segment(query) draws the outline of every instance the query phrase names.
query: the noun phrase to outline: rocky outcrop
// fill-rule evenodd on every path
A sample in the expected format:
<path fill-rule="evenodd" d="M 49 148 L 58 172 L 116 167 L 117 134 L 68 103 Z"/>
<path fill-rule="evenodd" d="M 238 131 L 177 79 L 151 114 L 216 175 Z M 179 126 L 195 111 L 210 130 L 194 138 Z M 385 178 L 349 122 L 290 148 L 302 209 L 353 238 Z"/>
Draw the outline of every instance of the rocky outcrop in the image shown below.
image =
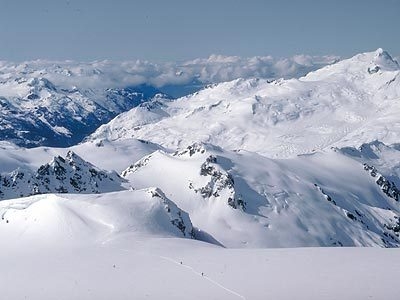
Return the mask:
<path fill-rule="evenodd" d="M 186 212 L 182 210 L 172 201 L 168 199 L 162 191 L 158 188 L 152 188 L 148 190 L 152 197 L 157 197 L 163 202 L 165 211 L 168 215 L 170 219 L 171 224 L 177 228 L 183 235 L 185 237 L 194 238 L 194 230 L 189 216 Z"/>
<path fill-rule="evenodd" d="M 376 168 L 365 163 L 364 166 L 364 170 L 365 170 L 374 178 L 376 183 L 380 188 L 384 194 L 385 194 L 389 197 L 397 201 L 399 201 L 400 196 L 400 192 L 395 183 L 390 181 L 377 171 Z"/>
<path fill-rule="evenodd" d="M 73 152 L 69 151 L 65 157 L 58 156 L 53 158 L 52 161 L 39 167 L 35 173 L 28 170 L 18 169 L 8 174 L 0 175 L 0 199 L 7 199 L 30 196 L 31 195 L 53 193 L 99 193 L 123 190 L 122 184 L 125 180 L 120 177 L 117 173 L 101 170 L 84 160 Z"/>
<path fill-rule="evenodd" d="M 227 204 L 236 209 L 240 208 L 245 211 L 245 202 L 241 199 L 236 196 L 233 177 L 229 173 L 222 169 L 217 167 L 217 158 L 211 154 L 201 166 L 200 175 L 209 177 L 209 180 L 207 184 L 199 189 L 195 189 L 196 192 L 200 192 L 203 197 L 206 198 L 214 197 L 216 198 L 221 197 L 222 194 L 225 194 Z"/>

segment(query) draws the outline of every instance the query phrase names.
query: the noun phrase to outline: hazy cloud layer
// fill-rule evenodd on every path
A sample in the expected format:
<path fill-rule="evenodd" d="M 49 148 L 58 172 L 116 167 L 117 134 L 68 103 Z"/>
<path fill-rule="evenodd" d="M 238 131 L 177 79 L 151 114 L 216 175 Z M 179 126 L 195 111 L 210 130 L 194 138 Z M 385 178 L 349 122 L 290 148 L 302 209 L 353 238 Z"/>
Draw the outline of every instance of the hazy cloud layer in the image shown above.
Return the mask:
<path fill-rule="evenodd" d="M 168 85 L 184 85 L 196 82 L 207 84 L 233 80 L 239 78 L 257 77 L 262 78 L 283 78 L 300 77 L 311 71 L 332 63 L 339 59 L 335 56 L 324 56 L 320 57 L 303 55 L 298 55 L 288 58 L 277 59 L 270 56 L 261 56 L 246 58 L 231 56 L 212 55 L 210 57 L 181 62 L 154 63 L 147 61 L 126 61 L 122 62 L 106 61 L 85 62 L 63 61 L 46 61 L 42 60 L 30 61 L 18 64 L 2 61 L 0 63 L 0 78 L 3 83 L 13 79 L 17 76 L 25 78 L 44 77 L 56 84 L 67 87 L 77 86 L 83 88 L 112 87 L 120 87 L 132 85 L 147 84 L 157 87 L 162 87 Z"/>

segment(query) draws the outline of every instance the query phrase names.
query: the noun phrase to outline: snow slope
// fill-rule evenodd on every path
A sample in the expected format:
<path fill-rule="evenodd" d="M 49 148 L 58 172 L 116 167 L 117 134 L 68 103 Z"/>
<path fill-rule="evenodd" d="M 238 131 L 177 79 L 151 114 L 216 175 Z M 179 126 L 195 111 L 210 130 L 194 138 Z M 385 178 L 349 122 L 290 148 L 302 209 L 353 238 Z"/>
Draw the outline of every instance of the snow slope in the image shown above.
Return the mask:
<path fill-rule="evenodd" d="M 176 206 L 155 188 L 95 195 L 38 195 L 21 199 L 5 200 L 0 202 L 0 234 L 3 248 L 0 254 L 2 297 L 9 300 L 24 299 L 36 300 L 59 299 L 214 299 L 357 299 L 395 300 L 400 291 L 397 282 L 400 270 L 400 252 L 396 249 L 364 248 L 307 248 L 285 249 L 228 249 L 190 239 L 192 227 L 188 214 Z"/>
<path fill-rule="evenodd" d="M 284 158 L 333 147 L 357 146 L 376 140 L 389 144 L 397 143 L 400 127 L 397 116 L 400 103 L 400 67 L 385 50 L 379 49 L 374 52 L 360 54 L 310 73 L 298 79 L 268 81 L 264 79 L 240 79 L 212 86 L 192 95 L 170 102 L 162 101 L 157 107 L 145 109 L 134 109 L 120 115 L 109 123 L 100 127 L 90 138 L 94 140 L 99 139 L 118 140 L 128 138 L 138 138 L 150 141 L 171 149 L 183 148 L 194 142 L 206 142 L 231 150 L 242 149 L 259 153 L 266 156 Z"/>
<path fill-rule="evenodd" d="M 122 172 L 122 176 L 129 180 L 132 187 L 141 189 L 150 186 L 157 186 L 180 207 L 189 213 L 195 227 L 209 234 L 225 247 L 289 247 L 312 246 L 369 246 L 396 247 L 400 246 L 400 215 L 399 192 L 390 175 L 378 165 L 367 161 L 372 167 L 376 165 L 385 175 L 372 176 L 363 163 L 337 151 L 331 151 L 282 160 L 270 159 L 255 153 L 244 151 L 232 152 L 210 145 L 194 144 L 185 150 L 171 154 L 161 151 L 157 151 L 143 158 Z M 393 185 L 389 192 L 383 181 Z"/>
<path fill-rule="evenodd" d="M 2 297 L 9 300 L 26 299 L 35 300 L 66 299 L 113 299 L 117 300 L 134 299 L 246 299 L 306 300 L 314 299 L 325 300 L 362 300 L 366 299 L 383 300 L 397 300 L 400 289 L 397 280 L 400 268 L 400 254 L 398 249 L 358 248 L 307 248 L 285 249 L 225 249 L 187 239 L 153 238 L 147 239 L 124 235 L 123 237 L 103 244 L 92 244 L 44 247 L 37 243 L 30 250 L 4 245 L 0 253 Z"/>
<path fill-rule="evenodd" d="M 100 195 L 38 195 L 26 198 L 0 201 L 0 235 L 4 242 L 14 244 L 35 243 L 49 245 L 60 243 L 71 244 L 103 242 L 110 238 L 127 233 L 134 233 L 140 235 L 164 237 L 182 237 L 191 238 L 193 230 L 189 215 L 180 209 L 157 188 L 152 188 L 138 191 L 125 191 L 110 193 L 104 193 Z"/>
<path fill-rule="evenodd" d="M 104 141 L 102 145 L 86 143 L 73 148 L 87 153 L 91 160 L 112 166 L 115 156 L 119 157 L 117 164 L 128 166 L 127 161 L 135 161 L 125 170 L 119 169 L 124 179 L 119 178 L 116 174 L 100 170 L 70 151 L 65 158 L 56 156 L 51 162 L 31 170 L 27 168 L 1 174 L 1 198 L 7 199 L 36 194 L 49 193 L 102 193 L 130 188 L 145 189 L 156 187 L 169 199 L 188 213 L 196 229 L 194 236 L 198 239 L 229 247 L 239 248 L 321 246 L 365 246 L 398 247 L 400 243 L 399 165 L 400 151 L 396 145 L 390 146 L 377 142 L 366 144 L 358 149 L 349 147 L 300 156 L 290 159 L 271 159 L 249 151 L 230 151 L 208 144 L 194 144 L 183 150 L 170 153 L 142 141 L 126 140 L 117 142 Z M 33 157 L 35 153 L 42 153 L 43 157 L 59 150 L 54 148 L 46 152 L 42 148 L 23 150 L 17 148 L 7 153 L 16 155 L 16 160 L 23 155 Z M 119 145 L 120 151 L 114 151 Z M 142 158 L 143 153 L 148 154 Z"/>

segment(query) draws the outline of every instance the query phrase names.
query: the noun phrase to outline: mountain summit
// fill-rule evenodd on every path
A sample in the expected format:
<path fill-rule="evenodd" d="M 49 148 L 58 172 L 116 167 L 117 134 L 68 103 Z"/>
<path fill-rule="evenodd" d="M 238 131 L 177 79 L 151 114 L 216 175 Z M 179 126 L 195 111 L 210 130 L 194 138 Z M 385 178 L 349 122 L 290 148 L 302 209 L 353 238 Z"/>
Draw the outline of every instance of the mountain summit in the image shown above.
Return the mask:
<path fill-rule="evenodd" d="M 7 199 L 30 196 L 30 195 L 56 193 L 79 193 L 90 194 L 124 190 L 125 189 L 122 185 L 125 181 L 114 172 L 110 172 L 101 170 L 84 160 L 72 151 L 69 151 L 65 157 L 59 156 L 53 158 L 50 162 L 40 166 L 35 173 L 28 170 L 18 169 L 10 173 L 0 175 L 0 199 Z"/>
<path fill-rule="evenodd" d="M 397 114 L 400 108 L 400 70 L 398 64 L 384 51 L 380 49 L 374 52 L 360 54 L 312 72 L 301 78 L 288 80 L 240 79 L 208 87 L 195 94 L 172 101 L 160 101 L 157 105 L 140 110 L 134 109 L 119 116 L 107 124 L 102 126 L 92 135 L 90 139 L 118 139 L 135 138 L 144 139 L 172 149 L 199 141 L 209 143 L 233 150 L 242 149 L 253 151 L 272 157 L 289 157 L 332 147 L 349 146 L 359 146 L 377 139 L 389 144 L 398 142 L 397 137 L 400 133 Z"/>

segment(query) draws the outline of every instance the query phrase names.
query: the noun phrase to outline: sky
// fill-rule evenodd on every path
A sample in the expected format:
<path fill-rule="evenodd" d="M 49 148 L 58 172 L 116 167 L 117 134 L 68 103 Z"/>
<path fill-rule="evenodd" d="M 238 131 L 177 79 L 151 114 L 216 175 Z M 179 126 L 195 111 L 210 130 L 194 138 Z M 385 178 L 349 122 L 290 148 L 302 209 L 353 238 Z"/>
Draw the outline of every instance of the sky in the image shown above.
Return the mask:
<path fill-rule="evenodd" d="M 234 55 L 245 57 L 271 55 L 275 57 L 287 57 L 297 54 L 320 55 L 337 55 L 348 57 L 361 52 L 372 51 L 380 47 L 385 49 L 394 56 L 400 56 L 399 30 L 400 26 L 400 0 L 241 0 L 111 0 L 0 0 L 0 60 L 19 61 L 38 59 L 91 61 L 107 59 L 112 60 L 148 60 L 156 62 L 177 61 L 210 56 L 211 54 Z"/>

